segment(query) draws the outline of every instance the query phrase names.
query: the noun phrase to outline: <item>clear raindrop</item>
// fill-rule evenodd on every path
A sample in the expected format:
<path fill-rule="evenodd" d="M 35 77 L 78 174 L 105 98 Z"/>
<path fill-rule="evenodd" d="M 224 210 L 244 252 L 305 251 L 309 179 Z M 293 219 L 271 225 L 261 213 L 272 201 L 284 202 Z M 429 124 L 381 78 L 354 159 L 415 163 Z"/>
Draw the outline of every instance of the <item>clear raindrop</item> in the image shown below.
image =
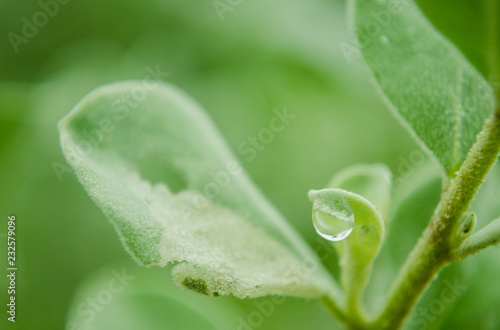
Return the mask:
<path fill-rule="evenodd" d="M 314 226 L 318 234 L 324 238 L 331 241 L 339 241 L 348 237 L 353 230 L 354 224 L 354 215 L 346 199 L 335 203 L 332 208 L 328 210 L 322 209 L 314 209 L 312 217 Z"/>

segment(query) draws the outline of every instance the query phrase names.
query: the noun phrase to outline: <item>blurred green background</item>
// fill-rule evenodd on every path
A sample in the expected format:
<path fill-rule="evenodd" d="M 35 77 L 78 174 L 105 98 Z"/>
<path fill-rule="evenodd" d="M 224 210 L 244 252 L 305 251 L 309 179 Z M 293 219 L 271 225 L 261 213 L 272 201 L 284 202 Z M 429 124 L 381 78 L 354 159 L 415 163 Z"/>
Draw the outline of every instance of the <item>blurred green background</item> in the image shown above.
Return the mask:
<path fill-rule="evenodd" d="M 0 237 L 1 245 L 0 274 L 6 273 L 6 250 L 7 215 L 17 215 L 17 312 L 16 323 L 7 322 L 5 307 L 8 300 L 6 275 L 0 276 L 0 329 L 247 329 L 240 320 L 256 323 L 255 329 L 324 329 L 341 328 L 318 302 L 287 298 L 266 315 L 258 308 L 270 299 L 240 300 L 230 297 L 208 299 L 180 289 L 171 282 L 169 269 L 141 269 L 130 261 L 111 225 L 90 199 L 67 166 L 60 150 L 56 123 L 88 92 L 105 83 L 128 79 L 143 79 L 152 67 L 169 73 L 165 80 L 182 88 L 205 108 L 256 184 L 313 247 L 323 246 L 312 228 L 307 190 L 322 188 L 337 170 L 354 163 L 385 162 L 393 170 L 396 182 L 391 232 L 377 266 L 366 298 L 373 307 L 380 302 L 398 268 L 424 228 L 440 194 L 439 168 L 418 147 L 390 112 L 357 58 L 347 59 L 338 45 L 352 41 L 346 27 L 345 2 L 338 0 L 282 0 L 222 1 L 230 8 L 220 16 L 211 0 L 123 1 L 13 1 L 0 0 L 0 194 L 1 206 Z M 420 303 L 407 325 L 407 329 L 498 329 L 500 325 L 499 249 L 491 249 L 464 262 L 446 268 Z M 284 107 L 297 117 L 250 161 L 236 151 L 239 145 L 268 125 L 273 109 Z M 74 317 L 81 303 L 102 293 L 115 273 L 123 270 L 135 278 L 96 312 L 90 323 Z M 497 166 L 474 204 L 481 226 L 499 215 L 500 171 Z M 444 303 L 440 297 L 449 283 L 458 283 L 464 287 L 451 302 Z M 336 256 L 330 249 L 327 267 L 337 275 Z M 25 27 L 35 19 L 39 26 Z M 41 15 L 46 10 L 54 15 Z"/>

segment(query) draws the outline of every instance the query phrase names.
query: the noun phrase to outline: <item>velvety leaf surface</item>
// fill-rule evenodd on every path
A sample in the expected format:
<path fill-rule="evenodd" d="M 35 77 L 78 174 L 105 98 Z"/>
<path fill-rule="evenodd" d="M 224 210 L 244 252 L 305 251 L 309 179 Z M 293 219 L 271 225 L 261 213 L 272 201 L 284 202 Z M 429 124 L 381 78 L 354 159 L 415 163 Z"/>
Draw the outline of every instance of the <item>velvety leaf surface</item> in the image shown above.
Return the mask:
<path fill-rule="evenodd" d="M 165 265 L 170 262 L 183 262 L 174 268 L 174 276 L 179 283 L 190 289 L 206 295 L 233 294 L 239 297 L 280 294 L 318 297 L 336 290 L 311 251 L 281 217 L 263 198 L 244 173 L 209 120 L 198 106 L 175 88 L 155 82 L 143 82 L 116 83 L 99 88 L 83 99 L 71 113 L 60 122 L 59 127 L 63 151 L 85 189 L 114 225 L 125 247 L 136 261 L 144 265 Z M 149 159 L 157 161 L 163 174 L 153 179 L 144 175 L 143 162 Z M 305 259 L 315 265 L 311 271 L 302 271 Z"/>
<path fill-rule="evenodd" d="M 392 185 L 392 175 L 390 170 L 385 164 L 357 164 L 344 169 L 336 174 L 331 180 L 327 187 L 338 188 L 355 193 L 362 196 L 373 204 L 379 211 L 385 220 L 387 220 L 391 203 Z"/>
<path fill-rule="evenodd" d="M 436 30 L 412 0 L 407 1 L 393 0 L 382 1 L 372 0 L 351 0 L 354 28 L 363 57 L 378 84 L 390 103 L 415 134 L 436 157 L 444 168 L 449 176 L 453 176 L 464 160 L 485 120 L 492 112 L 493 104 L 491 88 L 481 75 L 452 43 Z"/>
<path fill-rule="evenodd" d="M 500 62 L 500 54 L 499 50 L 500 38 L 500 24 L 498 24 L 498 18 L 500 15 L 500 7 L 498 1 L 494 0 L 461 1 L 447 0 L 438 1 L 426 0 L 419 0 L 417 1 L 425 15 L 429 18 L 435 27 L 454 43 L 483 75 L 486 79 L 490 80 L 495 72 L 498 73 Z M 498 76 L 496 81 L 498 84 Z"/>
<path fill-rule="evenodd" d="M 371 273 L 373 263 L 381 248 L 385 234 L 385 226 L 387 222 L 382 214 L 386 214 L 389 207 L 391 187 L 391 174 L 388 168 L 381 164 L 369 165 L 353 165 L 338 173 L 331 181 L 328 189 L 309 192 L 309 197 L 313 204 L 313 212 L 322 212 L 326 214 L 339 215 L 336 217 L 352 214 L 354 221 L 352 232 L 344 240 L 332 242 L 339 254 L 341 269 L 341 280 L 348 300 L 357 305 L 361 300 L 361 296 Z M 377 206 L 357 193 L 365 193 L 376 201 Z"/>

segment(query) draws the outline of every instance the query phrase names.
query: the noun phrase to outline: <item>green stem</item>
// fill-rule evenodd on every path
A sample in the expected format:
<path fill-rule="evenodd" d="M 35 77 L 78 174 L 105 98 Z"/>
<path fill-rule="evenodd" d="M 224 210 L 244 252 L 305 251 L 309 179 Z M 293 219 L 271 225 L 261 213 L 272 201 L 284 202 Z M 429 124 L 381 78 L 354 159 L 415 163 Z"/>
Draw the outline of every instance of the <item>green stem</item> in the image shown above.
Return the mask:
<path fill-rule="evenodd" d="M 486 121 L 485 125 L 476 142 L 469 153 L 457 176 L 451 180 L 428 226 L 419 241 L 402 268 L 389 294 L 387 301 L 380 314 L 370 326 L 374 329 L 395 329 L 400 328 L 414 305 L 440 270 L 446 265 L 454 260 L 453 252 L 456 247 L 450 241 L 457 229 L 461 217 L 468 209 L 481 184 L 498 157 L 500 150 L 500 110 L 497 106 L 495 114 Z"/>
<path fill-rule="evenodd" d="M 367 325 L 365 321 L 361 318 L 354 315 L 347 314 L 344 310 L 339 307 L 330 297 L 324 296 L 321 301 L 325 307 L 329 310 L 332 315 L 342 322 L 347 325 L 348 329 L 353 330 L 359 330 L 366 329 Z"/>
<path fill-rule="evenodd" d="M 344 310 L 332 299 L 329 296 L 325 296 L 321 298 L 321 301 L 325 307 L 329 310 L 332 315 L 344 323 L 348 323 L 349 321 L 347 316 L 346 315 Z"/>

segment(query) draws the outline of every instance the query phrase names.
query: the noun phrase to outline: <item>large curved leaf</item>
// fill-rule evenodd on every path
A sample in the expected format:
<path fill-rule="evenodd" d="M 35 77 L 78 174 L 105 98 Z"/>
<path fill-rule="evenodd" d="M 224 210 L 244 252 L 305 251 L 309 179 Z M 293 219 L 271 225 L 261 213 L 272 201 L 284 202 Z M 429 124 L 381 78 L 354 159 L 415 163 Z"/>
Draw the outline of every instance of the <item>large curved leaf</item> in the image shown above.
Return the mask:
<path fill-rule="evenodd" d="M 354 29 L 365 61 L 388 100 L 416 135 L 437 158 L 449 176 L 454 176 L 464 160 L 482 126 L 485 119 L 492 113 L 493 101 L 491 88 L 481 75 L 459 51 L 456 47 L 435 29 L 422 13 L 413 0 L 351 0 L 354 18 Z"/>
<path fill-rule="evenodd" d="M 125 247 L 138 262 L 144 265 L 164 265 L 170 262 L 183 262 L 174 268 L 175 279 L 183 285 L 206 295 L 233 294 L 239 297 L 254 297 L 270 294 L 282 294 L 318 297 L 336 290 L 325 271 L 309 248 L 266 201 L 248 179 L 209 120 L 198 106 L 172 86 L 144 81 L 111 84 L 98 89 L 88 95 L 59 123 L 60 139 L 65 156 L 89 194 L 114 225 Z M 161 164 L 156 183 L 145 174 L 144 163 L 151 159 Z M 304 261 L 308 261 L 308 270 L 304 271 Z"/>
<path fill-rule="evenodd" d="M 500 15 L 500 3 L 496 0 L 486 0 L 466 1 L 444 0 L 439 1 L 427 0 L 416 0 L 423 11 L 436 27 L 457 46 L 471 62 L 488 80 L 497 75 L 495 83 L 499 82 L 498 71 L 500 68 L 500 24 L 498 24 L 498 18 Z"/>

